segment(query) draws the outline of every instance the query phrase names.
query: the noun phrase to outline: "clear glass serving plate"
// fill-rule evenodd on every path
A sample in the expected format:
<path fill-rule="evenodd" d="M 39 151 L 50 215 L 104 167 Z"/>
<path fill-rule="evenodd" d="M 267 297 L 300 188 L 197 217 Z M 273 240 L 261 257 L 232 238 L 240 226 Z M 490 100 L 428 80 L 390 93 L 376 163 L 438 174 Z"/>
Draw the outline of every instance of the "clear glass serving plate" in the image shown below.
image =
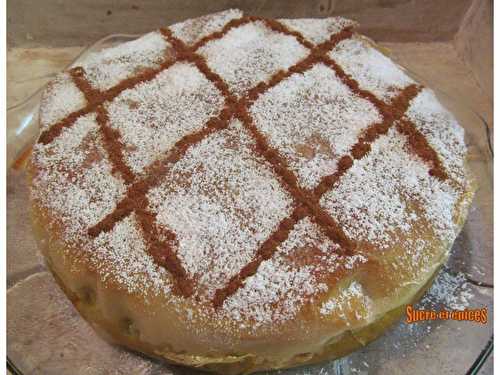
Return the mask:
<path fill-rule="evenodd" d="M 433 287 L 415 308 L 439 310 L 458 308 L 488 308 L 488 322 L 484 324 L 456 320 L 430 321 L 407 324 L 403 318 L 380 338 L 348 356 L 341 359 L 320 364 L 268 373 L 293 375 L 402 374 L 476 374 L 490 353 L 493 345 L 493 295 L 492 164 L 493 154 L 489 129 L 483 118 L 465 105 L 461 100 L 439 91 L 435 90 L 441 101 L 456 117 L 466 131 L 466 138 L 470 154 L 471 165 L 479 183 L 479 188 L 463 231 L 455 242 L 450 259 L 439 275 Z M 7 242 L 7 359 L 9 367 L 14 374 L 69 374 L 73 375 L 104 374 L 133 374 L 148 375 L 171 374 L 197 374 L 196 370 L 164 364 L 109 344 L 96 335 L 92 329 L 79 315 L 58 287 L 37 252 L 31 229 L 28 193 L 23 163 L 38 132 L 38 109 L 42 88 L 23 102 L 8 109 L 7 192 L 8 207 Z M 70 66 L 78 65 L 89 53 L 136 38 L 136 35 L 111 35 L 84 49 Z M 432 82 L 427 82 L 412 72 L 407 72 L 432 89 Z"/>

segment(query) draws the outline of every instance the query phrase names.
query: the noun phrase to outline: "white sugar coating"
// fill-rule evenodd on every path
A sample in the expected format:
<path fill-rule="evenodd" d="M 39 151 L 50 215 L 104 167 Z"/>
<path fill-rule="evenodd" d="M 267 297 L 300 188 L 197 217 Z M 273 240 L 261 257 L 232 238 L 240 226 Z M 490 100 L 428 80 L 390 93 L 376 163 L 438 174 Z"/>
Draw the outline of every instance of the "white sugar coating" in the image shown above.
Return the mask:
<path fill-rule="evenodd" d="M 314 266 L 307 266 L 296 269 L 291 267 L 285 263 L 274 260 L 269 260 L 261 263 L 258 273 L 247 280 L 244 288 L 240 288 L 234 295 L 224 302 L 224 309 L 229 311 L 230 317 L 239 322 L 243 316 L 253 318 L 253 323 L 242 327 L 256 329 L 264 324 L 279 323 L 293 318 L 303 305 L 310 295 L 328 290 L 326 284 L 317 284 L 313 276 Z"/>
<path fill-rule="evenodd" d="M 176 142 L 186 135 L 203 128 L 210 117 L 217 115 L 223 107 L 224 99 L 216 87 L 193 65 L 189 63 L 177 63 L 161 73 L 151 81 L 139 84 L 135 88 L 124 91 L 107 107 L 111 126 L 119 131 L 125 146 L 124 154 L 126 162 L 135 173 L 141 173 L 145 167 L 160 157 L 161 154 L 171 149 Z"/>
<path fill-rule="evenodd" d="M 95 89 L 106 90 L 116 85 L 121 81 L 130 77 L 147 68 L 156 68 L 166 58 L 167 50 L 170 46 L 159 32 L 151 32 L 135 40 L 121 44 L 115 47 L 105 49 L 91 54 L 87 57 L 82 65 L 86 73 L 86 77 Z"/>
<path fill-rule="evenodd" d="M 98 223 L 102 218 L 113 210 L 117 201 L 122 197 L 125 191 L 125 187 L 122 180 L 115 177 L 111 172 L 112 168 L 101 145 L 102 142 L 94 114 L 90 114 L 78 119 L 72 127 L 64 129 L 61 135 L 48 145 L 38 143 L 34 146 L 33 157 L 38 169 L 32 184 L 32 198 L 38 201 L 55 216 L 62 220 L 66 228 L 64 233 L 65 239 L 70 242 L 76 242 L 86 236 L 86 231 L 89 227 Z"/>
<path fill-rule="evenodd" d="M 328 261 L 332 261 L 334 262 L 338 260 L 337 252 L 341 251 L 340 246 L 332 241 L 323 233 L 318 225 L 312 222 L 310 218 L 308 217 L 302 219 L 295 224 L 286 241 L 278 247 L 277 252 L 278 255 L 289 255 L 301 248 L 306 248 L 311 246 L 320 250 L 322 254 L 328 256 Z"/>
<path fill-rule="evenodd" d="M 60 166 L 66 166 L 69 168 L 77 168 L 88 156 L 90 150 L 83 147 L 85 138 L 91 137 L 94 139 L 97 137 L 99 127 L 96 121 L 95 113 L 91 113 L 78 118 L 71 127 L 64 128 L 60 136 L 56 138 L 50 143 L 46 145 L 38 142 L 34 144 L 34 150 L 33 155 L 35 162 L 43 168 L 49 168 L 54 169 Z"/>
<path fill-rule="evenodd" d="M 266 27 L 262 21 L 256 21 L 230 30 L 223 38 L 209 42 L 197 51 L 205 57 L 210 68 L 218 74 L 226 81 L 233 92 L 240 95 L 260 82 L 268 80 L 273 74 L 280 70 L 285 70 L 308 55 L 308 49 L 304 47 L 293 37 L 276 32 Z"/>
<path fill-rule="evenodd" d="M 116 224 L 110 232 L 103 232 L 93 240 L 89 248 L 92 253 L 91 260 L 98 270 L 102 280 L 105 282 L 110 278 L 126 288 L 130 293 L 139 292 L 146 293 L 151 292 L 156 295 L 162 293 L 168 295 L 171 290 L 171 286 L 170 275 L 166 269 L 156 264 L 151 256 L 147 251 L 143 236 L 136 221 L 134 213 Z"/>
<path fill-rule="evenodd" d="M 172 25 L 170 29 L 175 37 L 178 38 L 188 45 L 192 45 L 211 33 L 219 31 L 231 20 L 241 18 L 244 14 L 238 9 L 230 9 L 227 10 L 202 16 L 197 18 L 187 20 L 183 22 Z"/>
<path fill-rule="evenodd" d="M 176 232 L 178 243 L 177 255 L 190 276 L 194 277 L 210 297 L 216 288 L 222 287 L 250 261 L 259 247 L 276 229 L 280 221 L 291 213 L 292 200 L 284 190 L 268 165 L 253 149 L 253 141 L 238 121 L 233 121 L 229 128 L 209 137 L 190 149 L 182 159 L 175 164 L 166 178 L 165 183 L 150 191 L 149 198 L 153 212 L 157 212 L 157 223 Z"/>
<path fill-rule="evenodd" d="M 409 238 L 404 241 L 403 248 L 412 249 L 409 255 L 409 259 L 399 259 L 396 262 L 400 261 L 401 266 L 402 265 L 407 268 L 405 270 L 415 278 L 419 278 L 423 274 L 430 272 L 436 266 L 435 259 L 427 250 L 430 246 L 429 242 L 422 238 Z M 409 260 L 409 266 L 404 265 Z"/>
<path fill-rule="evenodd" d="M 381 137 L 372 144 L 372 151 L 362 159 L 355 161 L 353 165 L 333 188 L 323 196 L 320 202 L 340 224 L 345 233 L 352 239 L 368 241 L 380 248 L 389 248 L 397 231 L 405 233 L 412 229 L 412 224 L 420 218 L 410 207 L 407 202 L 417 203 L 423 212 L 424 217 L 440 239 L 450 242 L 454 237 L 453 213 L 458 194 L 447 184 L 429 175 L 429 166 L 420 159 L 407 151 L 406 138 L 392 128 L 387 135 Z"/>
<path fill-rule="evenodd" d="M 259 97 L 250 110 L 256 125 L 268 138 L 272 146 L 285 155 L 291 168 L 298 176 L 302 187 L 314 188 L 323 176 L 336 172 L 338 159 L 347 153 L 356 142 L 361 131 L 369 126 L 382 120 L 377 108 L 368 101 L 357 96 L 336 76 L 333 70 L 323 64 L 319 64 L 302 74 L 294 74 Z"/>
<path fill-rule="evenodd" d="M 443 107 L 430 89 L 424 89 L 411 101 L 406 117 L 412 121 L 420 132 L 424 135 L 429 143 L 437 153 L 447 172 L 454 179 L 461 184 L 465 183 L 464 166 L 467 151 L 464 139 L 464 131 L 450 112 Z"/>
<path fill-rule="evenodd" d="M 326 292 L 328 288 L 321 278 L 322 275 L 335 272 L 336 268 L 343 267 L 348 263 L 363 263 L 367 260 L 362 256 L 344 257 L 337 254 L 339 247 L 326 237 L 318 226 L 312 222 L 308 217 L 295 224 L 286 241 L 281 244 L 272 258 L 261 263 L 256 274 L 247 279 L 243 287 L 225 301 L 223 307 L 224 311 L 235 320 L 241 322 L 252 322 L 248 328 L 255 329 L 262 325 L 293 319 L 303 306 L 320 293 Z M 301 263 L 301 259 L 306 259 L 306 263 Z"/>
<path fill-rule="evenodd" d="M 329 54 L 342 68 L 345 72 L 357 81 L 362 89 L 369 90 L 380 99 L 388 102 L 407 86 L 415 82 L 387 57 L 358 38 L 359 39 L 348 39 L 339 43 Z"/>
<path fill-rule="evenodd" d="M 327 17 L 329 18 L 313 19 L 309 19 L 305 18 L 301 19 L 279 19 L 278 21 L 285 25 L 288 29 L 298 32 L 308 40 L 314 44 L 319 44 L 329 40 L 330 36 L 339 32 L 348 27 L 353 27 L 358 24 L 354 21 L 340 17 Z"/>
<path fill-rule="evenodd" d="M 324 302 L 320 308 L 320 314 L 327 316 L 334 313 L 339 317 L 343 319 L 347 318 L 344 310 L 354 310 L 355 315 L 357 320 L 369 319 L 373 303 L 371 298 L 364 293 L 362 285 L 356 281 L 352 281 L 347 288 L 342 289 L 339 295 Z M 352 307 L 354 303 L 362 305 L 361 309 Z"/>
<path fill-rule="evenodd" d="M 445 267 L 438 275 L 432 286 L 419 304 L 422 308 L 437 310 L 442 309 L 463 310 L 470 305 L 470 301 L 473 297 L 473 292 L 469 284 L 468 284 L 466 275 L 461 272 L 454 274 L 447 268 Z"/>
<path fill-rule="evenodd" d="M 49 83 L 42 96 L 40 106 L 40 124 L 41 128 L 47 128 L 61 120 L 71 113 L 84 108 L 87 102 L 83 94 L 74 83 L 71 77 L 68 73 L 61 73 L 56 76 L 53 81 Z"/>

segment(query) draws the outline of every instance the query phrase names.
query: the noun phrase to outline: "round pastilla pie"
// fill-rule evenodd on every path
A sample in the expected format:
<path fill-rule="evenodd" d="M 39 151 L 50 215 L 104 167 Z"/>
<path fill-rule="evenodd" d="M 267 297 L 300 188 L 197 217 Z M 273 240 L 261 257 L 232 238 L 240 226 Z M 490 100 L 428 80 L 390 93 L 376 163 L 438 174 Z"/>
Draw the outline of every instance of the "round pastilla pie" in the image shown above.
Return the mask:
<path fill-rule="evenodd" d="M 118 344 L 177 363 L 225 373 L 237 373 L 294 366 L 342 356 L 376 338 L 428 287 L 461 228 L 475 188 L 467 169 L 463 130 L 450 113 L 440 105 L 432 91 L 415 82 L 370 43 L 352 31 L 356 23 L 342 18 L 274 20 L 245 16 L 238 10 L 230 10 L 179 23 L 90 56 L 84 65 L 60 74 L 46 88 L 40 108 L 40 134 L 29 165 L 35 227 L 47 262 L 58 282 L 83 316 L 105 336 Z"/>

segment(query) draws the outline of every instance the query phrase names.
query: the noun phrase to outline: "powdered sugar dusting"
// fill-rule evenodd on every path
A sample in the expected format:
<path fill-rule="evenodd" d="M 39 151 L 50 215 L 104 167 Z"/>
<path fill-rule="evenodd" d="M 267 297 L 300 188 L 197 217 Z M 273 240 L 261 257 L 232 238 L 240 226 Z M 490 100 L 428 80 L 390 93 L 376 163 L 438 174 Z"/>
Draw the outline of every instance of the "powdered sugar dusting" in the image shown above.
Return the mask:
<path fill-rule="evenodd" d="M 203 128 L 210 117 L 217 115 L 222 108 L 225 101 L 217 89 L 194 65 L 186 63 L 177 63 L 158 75 L 154 80 L 140 84 L 134 88 L 123 92 L 108 106 L 108 110 L 111 126 L 120 131 L 122 139 L 125 145 L 125 154 L 126 162 L 135 173 L 141 173 L 145 167 L 160 157 L 161 154 L 171 149 L 176 142 L 186 135 Z"/>
<path fill-rule="evenodd" d="M 122 180 L 111 173 L 112 168 L 101 145 L 102 140 L 99 133 L 94 114 L 90 114 L 78 119 L 72 127 L 65 129 L 58 138 L 48 145 L 44 145 L 37 143 L 34 147 L 34 160 L 38 169 L 33 181 L 32 197 L 50 210 L 65 223 L 66 230 L 63 234 L 66 240 L 72 243 L 85 237 L 87 228 L 95 224 L 114 209 L 115 204 L 125 191 L 125 187 Z"/>
<path fill-rule="evenodd" d="M 211 41 L 197 51 L 205 57 L 210 68 L 218 74 L 226 81 L 233 92 L 240 95 L 261 81 L 265 81 L 280 69 L 286 69 L 308 55 L 308 50 L 299 43 L 294 37 L 275 32 L 266 27 L 263 22 L 257 21 L 232 29 L 221 39 Z"/>
<path fill-rule="evenodd" d="M 107 89 L 117 84 L 121 81 L 132 76 L 141 70 L 148 68 L 156 68 L 165 58 L 168 44 L 159 32 L 151 32 L 134 41 L 123 43 L 115 47 L 105 49 L 101 51 L 90 54 L 82 65 L 86 72 L 86 77 L 95 88 L 102 90 Z"/>
<path fill-rule="evenodd" d="M 357 25 L 357 23 L 351 20 L 340 17 L 328 17 L 330 18 L 312 19 L 308 19 L 304 18 L 300 19 L 279 19 L 279 21 L 291 30 L 300 32 L 306 39 L 314 44 L 319 44 L 329 40 L 330 36 L 348 27 L 353 27 Z"/>
<path fill-rule="evenodd" d="M 460 272 L 453 274 L 445 267 L 438 275 L 431 288 L 419 304 L 419 305 L 428 309 L 437 310 L 445 308 L 455 310 L 463 310 L 469 306 L 469 302 L 473 296 L 472 290 L 465 275 Z"/>
<path fill-rule="evenodd" d="M 370 102 L 355 95 L 341 81 L 332 70 L 323 64 L 318 64 L 303 74 L 295 74 L 271 89 L 259 98 L 250 109 L 258 128 L 267 135 L 272 145 L 281 151 L 287 158 L 290 166 L 297 174 L 302 185 L 307 188 L 314 188 L 323 176 L 335 173 L 338 159 L 347 153 L 356 142 L 360 132 L 367 127 L 382 120 L 376 108 Z"/>
<path fill-rule="evenodd" d="M 243 288 L 239 289 L 236 293 L 225 301 L 223 308 L 225 312 L 244 327 L 255 329 L 263 325 L 293 319 L 303 306 L 319 294 L 329 290 L 324 278 L 346 264 L 346 257 L 338 255 L 338 246 L 329 240 L 309 218 L 305 218 L 296 224 L 285 242 L 281 244 L 273 257 L 266 261 L 262 262 L 256 274 L 247 279 Z M 362 263 L 367 260 L 362 256 L 354 256 L 351 263 Z"/>
<path fill-rule="evenodd" d="M 168 272 L 164 268 L 157 265 L 147 251 L 142 234 L 135 219 L 135 215 L 133 214 L 115 225 L 115 227 L 109 232 L 103 232 L 91 242 L 90 250 L 92 253 L 92 262 L 96 267 L 101 275 L 102 280 L 105 282 L 110 278 L 122 285 L 131 293 L 138 292 L 146 293 L 150 292 L 157 294 L 163 293 L 168 294 L 171 289 L 171 283 Z"/>
<path fill-rule="evenodd" d="M 264 324 L 270 324 L 274 322 L 281 322 L 293 318 L 308 297 L 316 292 L 328 290 L 326 284 L 316 284 L 313 275 L 314 267 L 310 266 L 295 269 L 277 260 L 269 260 L 262 263 L 259 268 L 259 273 L 249 278 L 246 282 L 246 287 L 238 290 L 235 295 L 224 303 L 224 309 L 229 310 L 231 317 L 237 321 L 241 319 L 242 315 L 250 316 L 255 322 L 249 328 L 257 329 Z"/>
<path fill-rule="evenodd" d="M 457 194 L 451 187 L 428 174 L 429 167 L 406 149 L 406 139 L 392 128 L 387 135 L 379 138 L 372 146 L 372 152 L 360 160 L 356 160 L 353 165 L 330 192 L 326 193 L 321 200 L 321 204 L 339 221 L 348 236 L 357 240 L 363 240 L 377 244 L 381 248 L 390 248 L 392 239 L 397 230 L 404 232 L 411 230 L 412 224 L 420 217 L 408 206 L 407 201 L 417 202 L 422 206 L 423 214 L 436 233 L 442 240 L 449 241 L 454 238 L 453 213 Z"/>
<path fill-rule="evenodd" d="M 339 245 L 333 242 L 323 234 L 319 226 L 311 221 L 310 217 L 306 217 L 295 224 L 293 229 L 284 243 L 279 246 L 277 254 L 280 255 L 290 255 L 298 251 L 298 249 L 305 250 L 307 246 L 312 246 L 320 250 L 321 256 L 328 255 L 328 261 L 334 261 L 339 259 L 337 253 L 341 250 Z"/>
<path fill-rule="evenodd" d="M 368 319 L 370 316 L 373 303 L 370 297 L 364 293 L 362 285 L 356 281 L 352 281 L 349 286 L 341 290 L 340 294 L 324 302 L 320 308 L 320 314 L 327 316 L 333 313 L 342 319 L 347 319 L 346 311 L 353 311 L 357 320 Z M 355 303 L 360 306 L 354 306 Z"/>
<path fill-rule="evenodd" d="M 219 31 L 230 21 L 233 19 L 237 19 L 243 16 L 243 13 L 238 9 L 230 9 L 224 11 L 206 15 L 169 26 L 171 31 L 172 31 L 174 36 L 178 38 L 188 45 L 194 44 L 204 37 L 214 32 Z"/>
<path fill-rule="evenodd" d="M 359 83 L 361 88 L 373 92 L 378 98 L 388 102 L 400 92 L 403 88 L 415 82 L 400 69 L 400 68 L 384 55 L 360 39 L 349 39 L 341 42 L 330 52 L 329 56 L 335 60 L 342 68 L 346 73 L 350 75 Z"/>
<path fill-rule="evenodd" d="M 453 115 L 442 106 L 430 89 L 424 89 L 411 103 L 406 115 L 415 125 L 420 132 L 426 137 L 429 143 L 436 151 L 447 172 L 454 179 L 461 184 L 465 184 L 466 180 L 464 173 L 464 163 L 467 152 L 464 139 L 464 130 L 457 122 Z"/>
<path fill-rule="evenodd" d="M 87 104 L 86 100 L 83 94 L 74 83 L 71 77 L 68 73 L 61 73 L 52 81 L 48 85 L 43 94 L 40 105 L 40 124 L 42 128 L 47 128 L 61 120 L 71 113 L 81 109 Z"/>
<path fill-rule="evenodd" d="M 253 141 L 244 130 L 238 121 L 234 121 L 230 128 L 207 138 L 189 150 L 183 159 L 176 163 L 166 178 L 166 182 L 150 192 L 149 197 L 152 208 L 157 214 L 158 223 L 171 229 L 177 234 L 178 245 L 177 254 L 189 274 L 198 280 L 210 297 L 216 288 L 221 288 L 227 283 L 230 277 L 238 273 L 243 266 L 250 261 L 262 242 L 275 230 L 280 221 L 291 213 L 291 200 L 263 159 L 257 156 L 252 148 Z"/>

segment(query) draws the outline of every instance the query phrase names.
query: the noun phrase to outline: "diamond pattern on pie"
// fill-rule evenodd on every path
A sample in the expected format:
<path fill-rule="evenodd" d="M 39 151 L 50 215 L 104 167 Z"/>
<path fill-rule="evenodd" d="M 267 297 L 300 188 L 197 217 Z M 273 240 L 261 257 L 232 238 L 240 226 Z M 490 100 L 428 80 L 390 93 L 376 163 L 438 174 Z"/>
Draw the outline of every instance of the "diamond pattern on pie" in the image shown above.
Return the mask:
<path fill-rule="evenodd" d="M 40 107 L 40 122 L 41 128 L 47 128 L 63 119 L 71 113 L 79 110 L 85 107 L 87 102 L 83 94 L 75 84 L 69 73 L 60 73 L 47 86 L 42 96 Z"/>
<path fill-rule="evenodd" d="M 336 171 L 338 161 L 343 155 L 348 154 L 350 149 L 356 143 L 359 133 L 371 124 L 382 120 L 375 106 L 368 101 L 357 96 L 336 76 L 333 70 L 323 64 L 317 64 L 303 74 L 294 74 L 259 97 L 250 109 L 256 125 L 265 135 L 273 147 L 278 149 L 286 158 L 291 169 L 296 173 L 302 186 L 306 188 L 314 188 L 323 176 L 331 174 Z"/>
<path fill-rule="evenodd" d="M 91 54 L 87 57 L 82 65 L 86 73 L 86 77 L 94 88 L 101 90 L 106 90 L 118 84 L 123 80 L 136 75 L 142 71 L 149 68 L 158 68 L 161 62 L 167 58 L 170 46 L 159 32 L 151 32 L 135 40 L 121 44 L 115 47 L 105 49 L 99 52 Z"/>
<path fill-rule="evenodd" d="M 222 77 L 228 84 L 232 92 L 240 96 L 260 82 L 268 80 L 273 74 L 280 70 L 285 70 L 307 56 L 309 51 L 298 42 L 295 37 L 273 31 L 260 21 L 256 21 L 231 29 L 223 38 L 211 41 L 196 51 L 205 57 L 210 68 Z"/>
<path fill-rule="evenodd" d="M 449 240 L 454 237 L 453 224 L 453 203 L 457 198 L 457 193 L 447 184 L 429 175 L 429 166 L 417 156 L 409 152 L 406 137 L 391 128 L 388 134 L 381 137 L 373 143 L 370 156 L 354 161 L 353 165 L 327 193 L 321 198 L 320 203 L 337 221 L 348 237 L 382 249 L 389 248 L 397 241 L 398 233 L 406 233 L 419 227 L 418 221 L 424 218 L 426 227 L 430 227 L 435 231 L 436 235 L 444 240 Z"/>
<path fill-rule="evenodd" d="M 124 196 L 126 188 L 121 177 L 112 173 L 112 166 L 102 145 L 102 138 L 95 120 L 95 114 L 88 114 L 77 119 L 72 127 L 64 129 L 60 136 L 48 145 L 38 143 L 34 145 L 34 158 L 33 162 L 37 164 L 38 173 L 33 177 L 34 194 L 33 198 L 43 200 L 48 208 L 53 211 L 52 215 L 60 217 L 67 229 L 64 234 L 69 242 L 75 241 L 90 227 L 98 223 L 105 216 L 114 210 L 116 203 Z M 36 197 L 36 192 L 47 192 L 51 192 L 51 199 L 47 201 L 45 196 Z"/>
<path fill-rule="evenodd" d="M 193 45 L 204 37 L 221 30 L 230 20 L 241 18 L 244 14 L 238 9 L 231 9 L 206 15 L 175 24 L 169 27 L 175 37 L 181 40 L 188 45 Z"/>
<path fill-rule="evenodd" d="M 207 293 L 210 298 L 216 289 L 222 287 L 248 263 L 252 260 L 260 245 L 275 231 L 281 220 L 291 214 L 293 202 L 278 180 L 269 164 L 255 152 L 254 141 L 238 121 L 232 121 L 229 128 L 213 134 L 191 148 L 184 157 L 174 165 L 165 178 L 165 182 L 150 191 L 148 197 L 152 212 L 157 213 L 157 222 L 160 227 L 167 227 L 177 235 L 177 244 L 174 248 L 188 274 L 198 282 L 200 293 Z"/>
<path fill-rule="evenodd" d="M 370 91 L 378 98 L 388 103 L 403 89 L 414 82 L 411 78 L 406 75 L 399 67 L 388 58 L 377 50 L 368 45 L 368 43 L 358 38 L 354 38 L 341 41 L 328 55 L 337 62 L 347 74 L 357 81 L 362 89 Z"/>
<path fill-rule="evenodd" d="M 305 39 L 314 44 L 319 44 L 325 42 L 330 39 L 330 36 L 339 32 L 348 27 L 353 27 L 357 25 L 357 22 L 340 17 L 328 17 L 330 18 L 310 19 L 305 18 L 301 19 L 279 19 L 278 21 L 284 25 L 289 29 L 300 33 Z"/>
<path fill-rule="evenodd" d="M 187 63 L 176 63 L 168 69 L 162 72 L 151 81 L 145 82 L 123 92 L 112 102 L 107 107 L 111 126 L 119 131 L 125 147 L 124 154 L 125 161 L 135 173 L 141 173 L 143 169 L 173 147 L 176 142 L 186 135 L 202 129 L 211 117 L 218 115 L 224 103 L 224 99 L 218 90 L 194 65 Z"/>
<path fill-rule="evenodd" d="M 258 326 L 293 319 L 304 305 L 319 294 L 323 294 L 328 291 L 327 285 L 329 278 L 334 276 L 337 270 L 346 269 L 351 269 L 367 260 L 362 255 L 346 256 L 339 255 L 339 246 L 325 236 L 318 225 L 312 222 L 310 218 L 306 217 L 295 224 L 286 241 L 281 244 L 271 258 L 261 263 L 256 273 L 245 281 L 245 285 L 224 302 L 223 309 L 234 319 L 242 324 L 250 321 L 252 325 Z"/>

